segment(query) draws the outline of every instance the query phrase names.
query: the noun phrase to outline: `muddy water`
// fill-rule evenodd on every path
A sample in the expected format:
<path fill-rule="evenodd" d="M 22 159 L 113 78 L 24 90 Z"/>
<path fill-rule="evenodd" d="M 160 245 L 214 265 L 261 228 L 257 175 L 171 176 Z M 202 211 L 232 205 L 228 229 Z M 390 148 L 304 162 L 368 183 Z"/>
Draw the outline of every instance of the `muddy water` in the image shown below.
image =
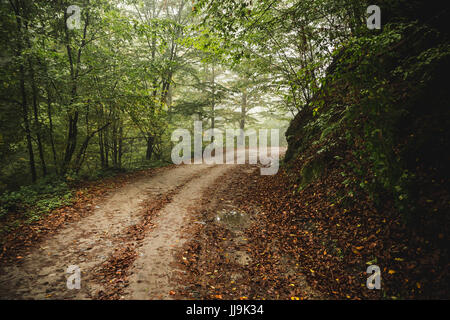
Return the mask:
<path fill-rule="evenodd" d="M 242 231 L 248 227 L 251 221 L 250 217 L 245 213 L 234 209 L 230 210 L 224 209 L 219 211 L 216 217 L 215 222 L 231 230 L 232 231 L 237 232 Z"/>

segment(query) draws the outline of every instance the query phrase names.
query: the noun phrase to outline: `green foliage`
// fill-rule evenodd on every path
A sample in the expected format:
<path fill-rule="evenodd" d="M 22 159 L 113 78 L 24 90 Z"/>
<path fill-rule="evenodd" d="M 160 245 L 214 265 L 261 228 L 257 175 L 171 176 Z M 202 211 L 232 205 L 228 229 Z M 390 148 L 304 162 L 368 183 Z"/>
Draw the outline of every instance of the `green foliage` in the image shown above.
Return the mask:
<path fill-rule="evenodd" d="M 300 173 L 301 179 L 299 186 L 299 190 L 303 190 L 305 188 L 313 181 L 317 179 L 322 176 L 323 173 L 326 166 L 325 162 L 321 159 L 314 159 L 303 166 Z"/>
<path fill-rule="evenodd" d="M 352 132 L 349 141 L 354 147 L 354 155 L 356 159 L 361 159 L 361 163 L 353 168 L 363 182 L 367 177 L 367 171 L 369 167 L 373 177 L 369 183 L 360 183 L 361 187 L 367 190 L 372 197 L 377 198 L 385 192 L 390 193 L 395 200 L 398 210 L 411 212 L 415 210 L 414 200 L 409 193 L 409 189 L 414 183 L 415 176 L 406 165 L 405 156 L 402 152 L 402 135 L 399 127 L 402 118 L 413 111 L 408 107 L 410 97 L 404 94 L 411 89 L 420 94 L 429 84 L 435 73 L 435 69 L 438 65 L 442 65 L 449 53 L 449 45 L 438 44 L 432 48 L 426 48 L 425 40 L 432 31 L 426 27 L 413 23 L 386 26 L 384 32 L 377 36 L 357 39 L 349 44 L 349 48 L 342 62 L 342 66 L 351 66 L 357 61 L 357 67 L 349 73 L 343 69 L 337 69 L 337 73 L 350 84 L 350 94 L 357 98 L 350 102 L 354 103 L 353 108 L 349 109 L 347 128 Z M 416 43 L 415 50 L 406 52 L 411 35 L 423 34 Z M 365 52 L 363 48 L 371 48 L 370 52 Z M 418 97 L 414 93 L 411 98 Z M 434 139 L 431 135 L 427 139 Z M 394 52 L 393 47 L 398 47 Z"/>
<path fill-rule="evenodd" d="M 436 30 L 414 22 L 387 24 L 381 33 L 354 37 L 343 43 L 334 53 L 334 60 L 325 79 L 322 89 L 316 93 L 311 112 L 313 117 L 304 119 L 302 130 L 295 133 L 302 136 L 301 144 L 297 144 L 297 150 L 303 150 L 316 143 L 325 143 L 329 145 L 338 140 L 344 138 L 356 161 L 345 163 L 345 167 L 354 172 L 361 181 L 352 183 L 353 187 L 363 189 L 378 203 L 387 196 L 391 197 L 400 211 L 407 212 L 410 217 L 417 208 L 413 193 L 417 175 L 415 171 L 417 162 L 411 165 L 408 157 L 415 157 L 418 161 L 418 154 L 407 153 L 417 142 L 413 128 L 409 129 L 403 128 L 405 118 L 420 117 L 423 111 L 419 111 L 416 100 L 421 101 L 436 84 L 435 78 L 440 78 L 438 68 L 449 62 L 449 46 L 439 41 L 439 36 Z M 433 97 L 428 103 L 432 106 L 427 116 L 431 120 L 444 110 L 445 99 Z M 420 136 L 422 147 L 436 145 L 433 134 L 429 131 Z M 425 122 L 417 125 L 424 127 L 429 125 Z M 343 183 L 348 187 L 350 180 Z M 410 39 L 415 39 L 414 45 Z"/>
<path fill-rule="evenodd" d="M 35 220 L 55 209 L 72 203 L 72 193 L 66 182 L 56 177 L 47 177 L 49 178 L 42 179 L 36 184 L 28 186 L 22 186 L 19 190 L 11 192 L 3 193 L 0 197 L 0 218 L 11 212 L 19 213 L 26 216 L 28 222 Z"/>
<path fill-rule="evenodd" d="M 0 54 L 0 155 L 3 161 L 0 171 L 0 190 L 14 190 L 25 184 L 53 175 L 71 179 L 98 178 L 124 170 L 149 167 L 169 159 L 172 145 L 169 134 L 177 127 L 191 128 L 193 118 L 202 120 L 205 128 L 280 126 L 291 116 L 297 115 L 286 134 L 289 145 L 286 161 L 297 157 L 314 162 L 314 157 L 331 159 L 344 143 L 355 160 L 346 166 L 361 178 L 353 184 L 376 198 L 390 194 L 402 210 L 411 210 L 417 172 L 418 161 L 426 160 L 427 165 L 434 166 L 439 155 L 438 144 L 445 145 L 447 134 L 438 123 L 447 99 L 442 66 L 449 65 L 450 47 L 440 25 L 445 20 L 419 1 L 376 0 L 382 8 L 382 30 L 368 30 L 365 23 L 368 0 L 255 1 L 213 0 L 194 1 L 130 0 L 122 7 L 114 0 L 72 1 L 4 1 L 0 3 L 0 42 L 3 50 Z M 65 25 L 64 13 L 70 3 L 82 7 L 80 29 L 69 30 Z M 2 210 L 20 209 L 24 195 L 5 193 Z M 58 205 L 58 200 L 31 198 L 40 213 Z M 305 167 L 303 174 L 308 182 L 317 177 L 317 168 Z M 432 97 L 433 86 L 443 93 Z M 418 8 L 424 9 L 424 17 L 416 14 Z M 33 193 L 34 187 L 18 192 Z M 427 156 L 418 154 L 427 149 Z"/>

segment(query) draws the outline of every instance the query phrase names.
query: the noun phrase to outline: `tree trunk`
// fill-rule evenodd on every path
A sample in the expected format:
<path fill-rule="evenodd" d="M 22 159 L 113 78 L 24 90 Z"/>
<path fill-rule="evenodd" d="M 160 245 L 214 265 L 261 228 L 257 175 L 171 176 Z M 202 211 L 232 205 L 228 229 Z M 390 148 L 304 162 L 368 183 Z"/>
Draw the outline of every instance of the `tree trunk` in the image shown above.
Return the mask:
<path fill-rule="evenodd" d="M 122 123 L 119 128 L 119 134 L 118 151 L 118 165 L 120 169 L 122 167 L 122 163 L 123 147 L 123 128 Z"/>
<path fill-rule="evenodd" d="M 113 167 L 116 168 L 118 163 L 118 146 L 117 127 L 117 122 L 115 119 L 113 124 L 112 131 L 112 136 L 113 148 L 112 153 Z"/>
<path fill-rule="evenodd" d="M 81 168 L 82 163 L 84 159 L 84 155 L 86 151 L 89 144 L 90 139 L 92 139 L 96 133 L 101 131 L 103 130 L 111 124 L 107 122 L 107 124 L 100 128 L 87 135 L 78 152 L 75 163 L 75 169 L 77 174 Z"/>
<path fill-rule="evenodd" d="M 87 13 L 81 43 L 76 56 L 76 61 L 74 61 L 73 53 L 70 44 L 69 32 L 66 24 L 64 23 L 66 39 L 66 48 L 69 61 L 71 80 L 72 84 L 70 104 L 71 105 L 75 102 L 78 95 L 77 91 L 78 83 L 78 79 L 80 67 L 82 50 L 86 42 L 87 29 L 89 20 L 89 15 Z M 75 110 L 74 112 L 70 111 L 69 114 L 69 123 L 66 148 L 61 173 L 65 174 L 69 166 L 77 145 L 78 125 L 79 111 Z M 64 21 L 67 21 L 67 12 L 64 10 Z"/>
<path fill-rule="evenodd" d="M 21 77 L 20 81 L 20 85 L 22 97 L 22 110 L 25 130 L 27 142 L 27 146 L 29 155 L 30 170 L 33 184 L 36 181 L 37 177 L 33 150 L 32 143 L 30 126 L 28 116 L 28 107 L 26 97 L 25 85 L 24 74 L 24 69 L 22 65 L 20 68 L 20 73 Z"/>
<path fill-rule="evenodd" d="M 240 129 L 244 130 L 245 128 L 245 124 L 247 108 L 247 94 L 245 90 L 244 91 L 242 94 L 241 114 L 240 125 Z"/>
<path fill-rule="evenodd" d="M 29 59 L 30 80 L 32 89 L 33 101 L 33 105 L 34 121 L 36 133 L 39 155 L 41 162 L 43 176 L 46 176 L 47 172 L 42 142 L 41 135 L 41 125 L 39 120 L 38 109 L 38 97 L 37 86 L 36 86 L 34 70 L 31 59 Z"/>
<path fill-rule="evenodd" d="M 47 113 L 49 120 L 49 135 L 52 151 L 53 156 L 53 160 L 56 172 L 58 175 L 58 168 L 56 150 L 54 141 L 53 128 L 52 112 L 51 103 L 50 88 L 47 88 Z"/>
<path fill-rule="evenodd" d="M 99 151 L 100 155 L 101 167 L 103 170 L 106 166 L 105 161 L 104 147 L 104 143 L 103 134 L 101 131 L 99 134 Z"/>
<path fill-rule="evenodd" d="M 108 168 L 109 166 L 109 147 L 108 130 L 107 128 L 104 132 L 103 139 L 104 148 L 105 156 L 105 168 Z"/>
<path fill-rule="evenodd" d="M 22 115 L 25 129 L 29 159 L 30 171 L 33 184 L 37 178 L 34 156 L 32 144 L 30 125 L 28 117 L 28 110 L 27 97 L 25 85 L 25 69 L 21 63 L 19 68 L 20 80 L 20 88 L 22 99 L 21 103 L 22 105 Z M 20 14 L 19 8 L 19 4 L 16 0 L 15 6 L 13 8 L 15 13 L 17 26 L 18 36 L 20 37 L 17 41 L 17 50 L 16 55 L 19 59 L 22 54 L 22 42 L 21 44 L 22 36 L 22 20 Z"/>
<path fill-rule="evenodd" d="M 213 62 L 212 69 L 212 95 L 211 114 L 211 128 L 213 131 L 214 133 L 215 123 L 215 73 L 214 64 Z M 214 142 L 214 136 L 211 137 L 211 142 Z"/>
<path fill-rule="evenodd" d="M 153 152 L 154 142 L 154 138 L 153 136 L 149 136 L 148 138 L 147 136 L 147 145 L 146 156 L 146 160 L 150 160 Z"/>
<path fill-rule="evenodd" d="M 75 111 L 73 116 L 69 114 L 69 125 L 68 132 L 67 141 L 64 160 L 63 163 L 61 172 L 62 174 L 66 173 L 76 148 L 77 143 L 78 125 L 78 120 L 79 112 Z"/>

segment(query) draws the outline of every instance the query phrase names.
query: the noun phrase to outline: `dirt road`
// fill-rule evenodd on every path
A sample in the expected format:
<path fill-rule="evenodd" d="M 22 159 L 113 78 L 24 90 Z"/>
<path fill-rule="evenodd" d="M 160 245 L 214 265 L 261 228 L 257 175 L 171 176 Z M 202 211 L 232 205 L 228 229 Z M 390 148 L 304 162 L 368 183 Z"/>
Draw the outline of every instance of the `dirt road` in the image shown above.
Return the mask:
<path fill-rule="evenodd" d="M 137 258 L 131 269 L 128 288 L 122 299 L 168 299 L 170 289 L 168 278 L 172 271 L 171 263 L 173 249 L 182 243 L 179 232 L 186 220 L 189 206 L 195 206 L 195 202 L 201 197 L 202 191 L 235 165 L 184 165 L 160 172 L 154 176 L 139 179 L 115 191 L 100 203 L 96 205 L 92 214 L 76 222 L 69 224 L 52 237 L 42 242 L 20 261 L 0 267 L 0 298 L 7 299 L 93 299 L 104 289 L 102 282 L 96 279 L 96 271 L 115 254 L 115 249 L 122 246 L 127 240 L 126 233 L 129 228 L 140 224 L 145 214 L 144 205 L 161 200 L 166 195 L 171 195 L 171 201 L 161 206 L 152 222 L 153 228 L 141 237 L 141 241 L 129 240 L 137 252 Z M 81 271 L 81 289 L 67 289 L 68 265 L 77 265 Z"/>

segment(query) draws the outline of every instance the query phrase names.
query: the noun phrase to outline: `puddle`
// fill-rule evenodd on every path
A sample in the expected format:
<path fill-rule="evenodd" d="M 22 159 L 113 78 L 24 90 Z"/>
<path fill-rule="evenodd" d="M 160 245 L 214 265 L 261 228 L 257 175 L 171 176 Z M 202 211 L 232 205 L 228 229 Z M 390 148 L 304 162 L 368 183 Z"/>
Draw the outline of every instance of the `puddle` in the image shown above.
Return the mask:
<path fill-rule="evenodd" d="M 215 221 L 220 224 L 233 231 L 240 231 L 248 227 L 250 222 L 250 217 L 246 214 L 242 212 L 235 210 L 221 210 L 216 216 Z"/>

